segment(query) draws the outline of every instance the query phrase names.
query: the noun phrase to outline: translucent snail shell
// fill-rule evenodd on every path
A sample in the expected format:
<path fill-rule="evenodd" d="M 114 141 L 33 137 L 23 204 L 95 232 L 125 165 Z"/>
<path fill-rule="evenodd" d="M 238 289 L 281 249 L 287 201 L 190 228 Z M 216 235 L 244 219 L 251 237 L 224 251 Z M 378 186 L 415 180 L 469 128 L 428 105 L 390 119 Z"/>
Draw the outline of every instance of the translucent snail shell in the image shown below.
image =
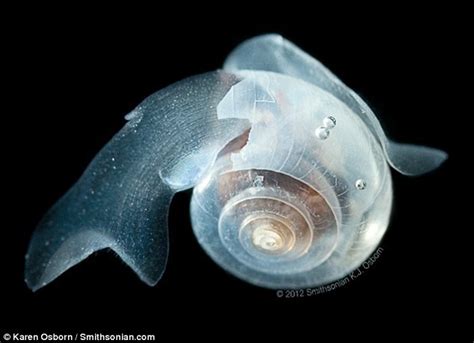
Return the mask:
<path fill-rule="evenodd" d="M 251 72 L 220 102 L 217 113 L 225 117 L 248 118 L 253 124 L 244 147 L 221 155 L 211 172 L 194 189 L 191 207 L 191 214 L 194 231 L 201 244 L 211 257 L 225 269 L 252 283 L 272 288 L 316 286 L 340 278 L 361 264 L 378 244 L 388 224 L 392 199 L 391 178 L 382 149 L 366 126 L 347 106 L 330 94 L 299 80 L 277 74 Z M 356 186 L 363 179 L 364 189 Z M 318 131 L 329 131 L 321 137 Z"/>
<path fill-rule="evenodd" d="M 317 286 L 342 278 L 363 263 L 378 245 L 388 226 L 392 202 L 392 184 L 389 165 L 406 175 L 418 175 L 437 168 L 447 157 L 446 153 L 432 148 L 394 143 L 388 140 L 373 112 L 358 96 L 317 61 L 280 36 L 265 35 L 244 42 L 229 55 L 223 70 L 186 79 L 152 95 L 127 116 L 128 123 L 96 157 L 76 185 L 49 211 L 34 233 L 26 259 L 26 282 L 33 291 L 45 285 L 96 250 L 111 248 L 150 286 L 157 283 L 165 269 L 168 249 L 167 214 L 171 198 L 176 192 L 194 187 L 191 205 L 192 226 L 198 241 L 213 260 L 230 273 L 250 283 L 267 288 L 295 288 Z"/>

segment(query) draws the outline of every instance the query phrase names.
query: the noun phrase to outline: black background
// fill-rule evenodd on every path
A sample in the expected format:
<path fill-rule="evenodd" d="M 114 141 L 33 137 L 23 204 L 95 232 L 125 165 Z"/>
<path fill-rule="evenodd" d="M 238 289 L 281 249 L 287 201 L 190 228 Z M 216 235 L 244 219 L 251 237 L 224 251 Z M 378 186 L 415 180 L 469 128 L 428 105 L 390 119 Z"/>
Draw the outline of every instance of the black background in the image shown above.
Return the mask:
<path fill-rule="evenodd" d="M 222 328 L 230 335 L 255 332 L 266 335 L 306 333 L 314 337 L 322 332 L 337 336 L 344 333 L 378 337 L 383 341 L 408 327 L 422 334 L 458 333 L 465 320 L 472 319 L 472 301 L 468 269 L 460 268 L 473 260 L 464 258 L 458 242 L 469 241 L 466 225 L 459 222 L 458 175 L 453 168 L 456 158 L 456 133 L 463 124 L 453 107 L 452 91 L 455 86 L 452 77 L 462 54 L 459 43 L 464 30 L 457 16 L 440 7 L 436 12 L 383 10 L 377 14 L 339 15 L 339 11 L 318 13 L 310 21 L 289 13 L 282 20 L 267 15 L 230 18 L 228 10 L 205 19 L 174 16 L 172 11 L 145 9 L 116 18 L 112 11 L 66 11 L 61 14 L 40 15 L 32 11 L 15 17 L 4 29 L 6 43 L 4 68 L 9 96 L 2 115 L 3 185 L 4 195 L 2 236 L 0 328 L 7 332 L 53 332 L 154 333 L 158 337 L 214 337 L 214 328 Z M 228 52 L 244 39 L 267 32 L 280 33 L 320 60 L 373 107 L 390 137 L 400 141 L 429 145 L 448 151 L 451 159 L 438 170 L 423 177 L 407 178 L 393 172 L 395 199 L 391 224 L 381 244 L 384 251 L 374 266 L 358 279 L 334 291 L 316 296 L 290 299 L 277 297 L 274 291 L 258 288 L 240 281 L 222 270 L 207 257 L 194 238 L 189 221 L 188 206 L 191 192 L 179 193 L 173 201 L 170 217 L 170 256 L 166 273 L 157 286 L 151 288 L 140 282 L 133 272 L 110 251 L 95 254 L 34 294 L 23 283 L 24 256 L 31 233 L 43 214 L 74 182 L 97 152 L 124 124 L 123 117 L 148 95 L 187 76 L 219 68 Z M 376 334 L 371 329 L 387 323 L 388 329 Z M 147 11 L 151 18 L 141 17 Z"/>

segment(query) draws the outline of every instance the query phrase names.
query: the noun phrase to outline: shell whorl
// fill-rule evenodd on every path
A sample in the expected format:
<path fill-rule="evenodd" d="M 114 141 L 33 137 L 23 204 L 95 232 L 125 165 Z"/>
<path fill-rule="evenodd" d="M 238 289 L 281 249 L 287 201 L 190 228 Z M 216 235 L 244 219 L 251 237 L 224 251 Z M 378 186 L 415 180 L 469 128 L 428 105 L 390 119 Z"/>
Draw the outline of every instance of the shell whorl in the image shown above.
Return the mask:
<path fill-rule="evenodd" d="M 264 272 L 283 274 L 306 271 L 313 268 L 323 262 L 333 250 L 337 239 L 337 225 L 335 216 L 328 204 L 318 192 L 308 185 L 284 174 L 263 170 L 243 170 L 224 173 L 218 176 L 217 184 L 221 204 L 224 204 L 219 217 L 218 229 L 221 241 L 236 259 L 248 266 Z"/>

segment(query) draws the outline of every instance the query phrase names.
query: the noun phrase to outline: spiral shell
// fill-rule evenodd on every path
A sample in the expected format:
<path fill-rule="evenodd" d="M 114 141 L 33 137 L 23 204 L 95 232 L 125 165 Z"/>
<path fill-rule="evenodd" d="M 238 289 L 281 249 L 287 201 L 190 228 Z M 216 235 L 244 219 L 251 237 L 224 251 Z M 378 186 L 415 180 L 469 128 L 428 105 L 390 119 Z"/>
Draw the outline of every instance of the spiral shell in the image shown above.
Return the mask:
<path fill-rule="evenodd" d="M 391 179 L 381 147 L 360 120 L 342 103 L 330 94 L 299 80 L 276 74 L 253 72 L 245 75 L 244 81 L 234 86 L 228 98 L 224 98 L 218 107 L 218 115 L 233 117 L 246 117 L 253 121 L 244 146 L 221 155 L 214 167 L 194 189 L 191 207 L 193 229 L 200 243 L 213 259 L 225 269 L 251 283 L 272 288 L 303 287 L 320 285 L 342 277 L 364 261 L 377 245 L 387 227 L 392 200 Z M 323 137 L 317 135 L 320 127 L 330 132 Z M 361 179 L 367 185 L 363 190 L 356 185 Z"/>

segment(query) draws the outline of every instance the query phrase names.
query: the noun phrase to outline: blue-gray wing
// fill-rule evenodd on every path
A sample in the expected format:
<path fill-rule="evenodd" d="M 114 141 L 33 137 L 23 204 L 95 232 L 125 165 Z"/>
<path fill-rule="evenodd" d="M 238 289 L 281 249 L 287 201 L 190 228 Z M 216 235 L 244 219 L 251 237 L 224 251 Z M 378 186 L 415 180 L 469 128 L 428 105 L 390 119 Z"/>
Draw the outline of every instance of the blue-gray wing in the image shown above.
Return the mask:
<path fill-rule="evenodd" d="M 213 163 L 219 151 L 230 141 L 248 129 L 248 122 L 241 119 L 218 119 L 216 111 L 217 104 L 238 80 L 234 75 L 223 72 L 213 72 L 189 78 L 174 84 L 150 96 L 126 117 L 127 123 L 97 155 L 75 185 L 53 206 L 40 223 L 33 235 L 26 258 L 25 278 L 28 286 L 35 290 L 47 284 L 68 269 L 83 260 L 95 251 L 110 247 L 149 285 L 155 285 L 164 271 L 168 252 L 167 213 L 174 193 L 192 187 L 203 174 Z"/>

